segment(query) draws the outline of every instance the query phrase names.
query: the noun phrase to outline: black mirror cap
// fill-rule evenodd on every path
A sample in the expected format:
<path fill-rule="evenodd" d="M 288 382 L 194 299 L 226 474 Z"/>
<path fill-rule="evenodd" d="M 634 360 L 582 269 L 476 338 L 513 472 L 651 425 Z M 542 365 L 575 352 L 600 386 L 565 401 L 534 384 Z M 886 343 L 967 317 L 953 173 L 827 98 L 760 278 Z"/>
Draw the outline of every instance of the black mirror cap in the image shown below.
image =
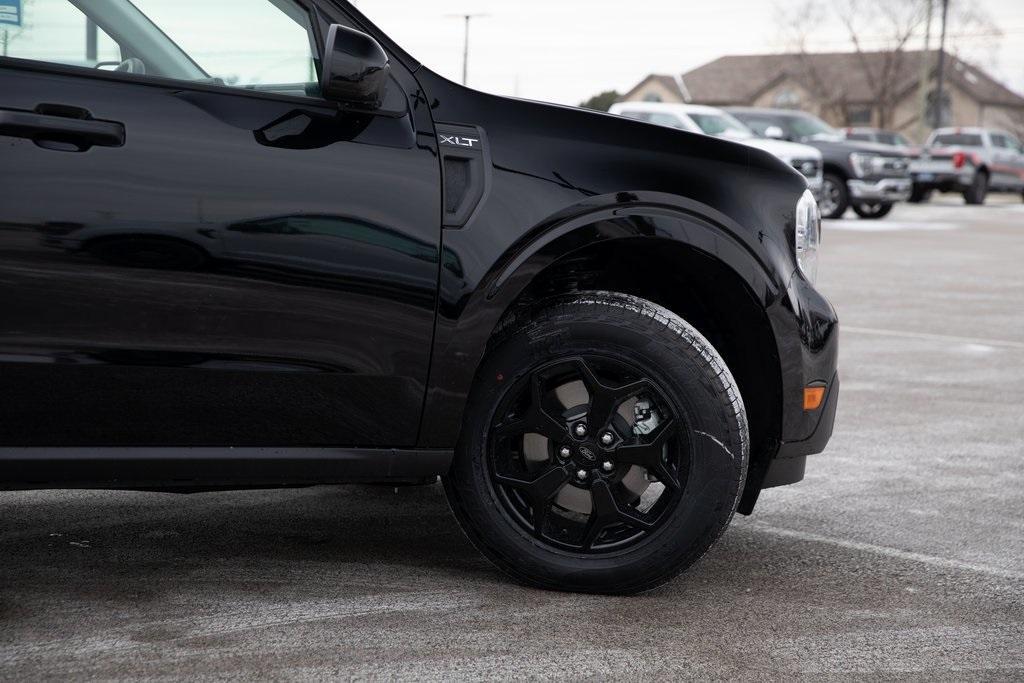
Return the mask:
<path fill-rule="evenodd" d="M 324 98 L 349 104 L 375 109 L 382 105 L 390 71 L 389 56 L 374 38 L 362 32 L 334 23 L 328 30 L 321 76 L 321 93 Z"/>

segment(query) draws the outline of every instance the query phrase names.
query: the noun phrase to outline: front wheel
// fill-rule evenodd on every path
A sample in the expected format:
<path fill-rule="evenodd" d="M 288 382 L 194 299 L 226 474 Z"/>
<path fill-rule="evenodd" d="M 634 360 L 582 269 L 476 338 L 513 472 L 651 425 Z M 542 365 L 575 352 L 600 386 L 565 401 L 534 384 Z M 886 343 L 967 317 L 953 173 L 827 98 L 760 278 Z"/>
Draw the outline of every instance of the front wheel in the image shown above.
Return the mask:
<path fill-rule="evenodd" d="M 700 558 L 725 530 L 735 510 L 745 477 L 749 452 L 746 415 L 737 385 L 721 357 L 698 331 L 670 311 L 638 298 L 599 291 L 559 299 L 511 324 L 482 364 L 470 399 L 457 453 L 444 485 L 451 507 L 471 542 L 499 568 L 524 583 L 542 588 L 600 593 L 633 593 L 659 586 Z"/>
<path fill-rule="evenodd" d="M 878 202 L 874 203 L 869 203 L 853 204 L 853 210 L 858 216 L 864 219 L 879 219 L 889 214 L 893 207 L 892 202 Z"/>
<path fill-rule="evenodd" d="M 833 219 L 841 218 L 849 206 L 849 194 L 846 182 L 842 177 L 831 173 L 825 173 L 823 180 L 819 209 L 823 218 Z"/>

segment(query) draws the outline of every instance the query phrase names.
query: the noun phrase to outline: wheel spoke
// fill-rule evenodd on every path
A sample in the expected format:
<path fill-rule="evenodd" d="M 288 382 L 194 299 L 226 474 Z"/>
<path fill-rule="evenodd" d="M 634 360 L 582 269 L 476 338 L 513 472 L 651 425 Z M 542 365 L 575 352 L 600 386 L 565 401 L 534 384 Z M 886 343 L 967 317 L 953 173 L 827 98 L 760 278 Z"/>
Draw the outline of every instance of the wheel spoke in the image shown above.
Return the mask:
<path fill-rule="evenodd" d="M 568 434 L 568 426 L 563 422 L 555 419 L 548 414 L 543 406 L 543 395 L 541 377 L 536 374 L 531 379 L 531 406 L 527 418 L 531 424 L 531 429 L 526 430 L 537 433 L 557 442 L 565 439 Z"/>
<path fill-rule="evenodd" d="M 634 512 L 619 507 L 609 486 L 604 480 L 597 480 L 591 489 L 593 503 L 591 515 L 584 533 L 583 544 L 584 551 L 591 549 L 602 531 L 608 526 L 615 523 L 622 523 L 641 530 L 649 530 L 654 525 Z"/>
<path fill-rule="evenodd" d="M 528 500 L 533 513 L 533 532 L 538 537 L 542 535 L 543 522 L 549 510 L 552 500 L 565 484 L 569 477 L 568 471 L 562 467 L 553 467 L 532 480 L 526 480 L 513 476 L 496 473 L 495 478 L 498 483 L 521 491 Z"/>
<path fill-rule="evenodd" d="M 679 484 L 676 476 L 666 464 L 663 457 L 664 447 L 676 431 L 675 421 L 668 420 L 661 424 L 649 443 L 624 446 L 617 449 L 615 455 L 618 462 L 628 464 L 639 465 L 654 473 L 664 485 L 674 488 L 678 488 Z"/>
<path fill-rule="evenodd" d="M 578 370 L 590 396 L 590 405 L 588 411 L 588 422 L 592 429 L 601 429 L 609 425 L 615 412 L 624 401 L 637 395 L 646 389 L 650 389 L 652 385 L 648 380 L 644 379 L 617 387 L 609 387 L 599 380 L 586 362 L 581 359 L 576 361 Z"/>
<path fill-rule="evenodd" d="M 565 426 L 555 421 L 542 411 L 530 409 L 527 413 L 520 417 L 510 419 L 494 427 L 494 434 L 498 437 L 515 437 L 530 433 L 539 434 L 557 443 L 561 443 L 566 440 L 568 432 Z"/>
<path fill-rule="evenodd" d="M 507 420 L 497 425 L 493 429 L 495 435 L 499 437 L 511 437 L 520 436 L 527 433 L 534 433 L 542 435 L 557 444 L 566 441 L 568 434 L 568 426 L 548 414 L 543 407 L 543 394 L 540 376 L 535 375 L 531 378 L 530 405 L 521 415 Z"/>

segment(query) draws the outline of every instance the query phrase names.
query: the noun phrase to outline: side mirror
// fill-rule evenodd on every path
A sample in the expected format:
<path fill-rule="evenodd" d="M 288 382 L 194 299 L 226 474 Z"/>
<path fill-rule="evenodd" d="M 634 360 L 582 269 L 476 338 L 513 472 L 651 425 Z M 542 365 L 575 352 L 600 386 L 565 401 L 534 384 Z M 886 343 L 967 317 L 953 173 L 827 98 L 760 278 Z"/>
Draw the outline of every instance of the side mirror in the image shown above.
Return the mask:
<path fill-rule="evenodd" d="M 321 77 L 321 93 L 324 98 L 371 109 L 379 109 L 383 103 L 390 72 L 388 55 L 374 38 L 357 30 L 335 24 L 330 26 L 326 39 Z"/>
<path fill-rule="evenodd" d="M 778 126 L 773 125 L 767 127 L 764 132 L 765 137 L 772 139 L 781 140 L 785 139 L 785 134 L 782 128 Z"/>

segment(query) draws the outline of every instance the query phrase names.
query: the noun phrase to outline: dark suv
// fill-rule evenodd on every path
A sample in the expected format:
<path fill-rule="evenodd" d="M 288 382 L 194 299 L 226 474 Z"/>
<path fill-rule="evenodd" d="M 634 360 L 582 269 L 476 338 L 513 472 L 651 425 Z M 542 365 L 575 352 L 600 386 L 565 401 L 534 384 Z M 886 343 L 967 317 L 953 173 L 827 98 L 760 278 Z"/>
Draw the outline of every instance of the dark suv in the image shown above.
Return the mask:
<path fill-rule="evenodd" d="M 455 515 L 479 550 L 510 575 L 536 586 L 594 592 L 636 592 L 660 584 L 698 559 L 724 531 L 735 510 L 750 514 L 761 489 L 801 480 L 807 455 L 822 451 L 831 433 L 838 395 L 836 316 L 814 285 L 819 235 L 818 210 L 802 176 L 766 152 L 723 140 L 582 110 L 496 97 L 457 86 L 420 65 L 349 4 L 324 0 L 249 0 L 243 14 L 231 1 L 171 7 L 155 0 L 73 0 L 63 16 L 31 17 L 0 65 L 0 136 L 4 200 L 0 205 L 0 453 L 3 488 L 99 487 L 178 491 L 356 482 L 425 484 L 441 476 Z M 86 55 L 67 55 L 70 30 L 94 31 Z"/>
<path fill-rule="evenodd" d="M 735 107 L 726 109 L 760 136 L 805 143 L 815 147 L 823 153 L 824 175 L 819 204 L 824 218 L 841 218 L 851 205 L 858 217 L 871 219 L 882 218 L 890 212 L 894 203 L 908 200 L 912 185 L 909 173 L 909 160 L 905 151 L 892 146 L 845 139 L 841 133 L 813 115 L 792 110 Z"/>

